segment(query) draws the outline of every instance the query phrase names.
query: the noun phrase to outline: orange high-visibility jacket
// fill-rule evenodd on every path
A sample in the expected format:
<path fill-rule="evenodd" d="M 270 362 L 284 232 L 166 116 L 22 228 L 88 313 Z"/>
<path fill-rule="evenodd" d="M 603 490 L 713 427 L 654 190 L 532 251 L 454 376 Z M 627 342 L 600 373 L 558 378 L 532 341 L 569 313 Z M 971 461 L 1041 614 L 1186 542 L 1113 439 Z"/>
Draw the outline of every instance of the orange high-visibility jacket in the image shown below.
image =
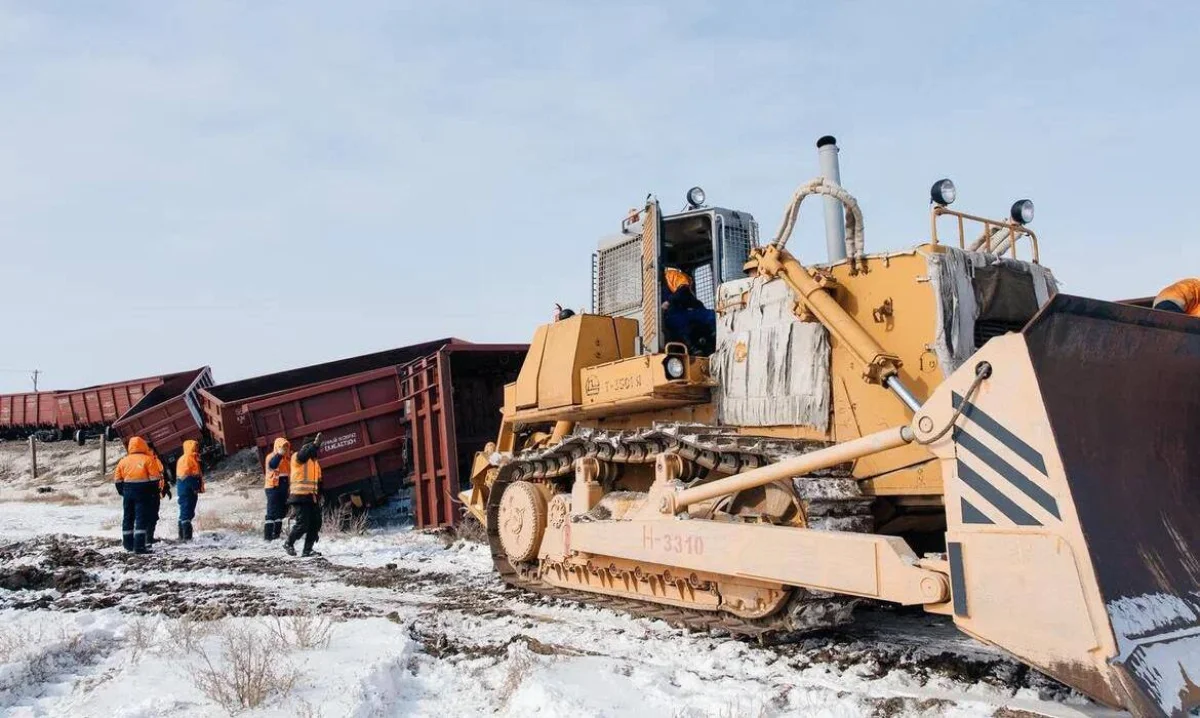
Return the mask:
<path fill-rule="evenodd" d="M 1200 317 L 1200 278 L 1187 278 L 1174 283 L 1162 290 L 1154 299 L 1155 306 L 1162 302 L 1171 302 L 1180 308 L 1183 312 L 1192 316 Z"/>
<path fill-rule="evenodd" d="M 164 468 L 160 460 L 153 454 L 144 440 L 139 436 L 134 436 L 129 440 L 128 454 L 118 462 L 114 472 L 114 482 L 119 483 L 125 482 L 132 483 L 141 483 L 153 481 L 157 481 L 161 487 L 164 481 Z"/>
<path fill-rule="evenodd" d="M 176 466 L 176 479 L 195 478 L 200 479 L 199 493 L 203 493 L 205 489 L 202 468 L 199 455 L 199 442 L 192 440 L 185 440 L 183 444 L 183 453 L 177 461 Z"/>
<path fill-rule="evenodd" d="M 670 293 L 673 293 L 683 286 L 692 284 L 689 276 L 681 270 L 671 267 L 664 269 L 664 277 L 667 288 Z"/>
<path fill-rule="evenodd" d="M 289 496 L 295 496 L 306 495 L 315 497 L 319 494 L 322 474 L 320 465 L 314 457 L 305 462 L 299 462 L 297 454 L 293 452 L 290 463 L 290 473 Z"/>
<path fill-rule="evenodd" d="M 264 464 L 265 476 L 264 489 L 278 488 L 280 477 L 290 477 L 290 468 L 292 455 L 290 443 L 286 438 L 280 437 L 275 439 L 272 454 L 268 456 Z M 270 468 L 271 458 L 276 455 L 281 455 L 281 460 L 275 469 Z"/>

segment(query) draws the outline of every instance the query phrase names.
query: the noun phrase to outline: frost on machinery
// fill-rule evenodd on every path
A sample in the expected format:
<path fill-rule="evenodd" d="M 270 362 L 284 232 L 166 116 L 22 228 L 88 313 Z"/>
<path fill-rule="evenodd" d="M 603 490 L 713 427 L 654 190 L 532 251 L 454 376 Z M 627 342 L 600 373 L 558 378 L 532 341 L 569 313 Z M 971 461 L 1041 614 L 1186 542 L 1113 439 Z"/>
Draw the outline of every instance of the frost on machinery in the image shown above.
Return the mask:
<path fill-rule="evenodd" d="M 506 386 L 502 426 L 496 443 L 477 456 L 465 504 L 486 525 L 497 571 L 513 586 L 629 610 L 690 626 L 766 637 L 844 624 L 862 598 L 892 602 L 951 616 L 959 628 L 1102 702 L 1145 715 L 1180 715 L 1200 706 L 1200 501 L 1193 472 L 1200 463 L 1194 429 L 1200 410 L 1200 323 L 1189 317 L 1057 293 L 1053 275 L 1039 264 L 1030 202 L 1014 203 L 1009 220 L 991 220 L 950 209 L 955 188 L 945 179 L 934 186 L 930 239 L 911 250 L 865 254 L 861 210 L 838 182 L 834 140 L 821 139 L 822 177 L 799 187 L 773 240 L 761 246 L 749 214 L 706 206 L 690 192 L 688 210 L 664 217 L 653 200 L 626 220 L 621 237 L 602 243 L 594 261 L 593 312 L 540 327 L 516 382 Z M 667 265 L 692 275 L 698 299 L 717 311 L 716 343 L 710 356 L 697 356 L 662 336 L 661 282 Z M 805 267 L 786 246 L 803 198 L 824 195 L 830 261 Z"/>

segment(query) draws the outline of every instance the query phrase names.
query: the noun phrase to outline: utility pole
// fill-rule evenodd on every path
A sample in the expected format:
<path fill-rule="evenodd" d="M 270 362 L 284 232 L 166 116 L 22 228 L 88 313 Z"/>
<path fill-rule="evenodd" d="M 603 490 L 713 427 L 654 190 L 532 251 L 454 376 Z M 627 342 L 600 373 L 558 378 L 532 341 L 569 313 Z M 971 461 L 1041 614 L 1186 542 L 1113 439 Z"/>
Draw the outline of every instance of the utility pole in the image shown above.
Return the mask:
<path fill-rule="evenodd" d="M 31 370 L 31 375 L 32 379 L 34 392 L 37 392 L 38 388 L 38 377 L 41 372 L 37 369 Z"/>

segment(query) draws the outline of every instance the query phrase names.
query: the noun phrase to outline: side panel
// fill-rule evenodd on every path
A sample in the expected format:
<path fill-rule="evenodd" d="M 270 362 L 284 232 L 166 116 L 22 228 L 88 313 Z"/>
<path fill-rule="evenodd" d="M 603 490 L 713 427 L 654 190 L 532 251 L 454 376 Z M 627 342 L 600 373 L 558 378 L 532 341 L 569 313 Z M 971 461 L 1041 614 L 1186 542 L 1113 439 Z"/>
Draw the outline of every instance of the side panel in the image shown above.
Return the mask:
<path fill-rule="evenodd" d="M 249 404 L 247 409 L 262 459 L 277 436 L 286 436 L 295 446 L 318 432 L 322 432 L 321 455 L 325 492 L 336 496 L 350 488 L 366 493 L 366 501 L 376 501 L 398 491 L 403 476 L 407 473 L 406 445 L 409 427 L 400 393 L 400 380 L 397 368 L 389 367 L 307 387 Z"/>
<path fill-rule="evenodd" d="M 423 528 L 454 525 L 461 515 L 456 496 L 469 480 L 474 454 L 495 438 L 499 429 L 505 391 L 520 369 L 528 348 L 521 345 L 475 345 L 449 348 L 402 367 L 402 387 L 412 425 L 412 470 L 414 512 L 417 526 Z"/>
<path fill-rule="evenodd" d="M 413 473 L 413 499 L 415 520 L 417 527 L 434 527 L 454 524 L 456 518 L 451 496 L 458 488 L 457 478 L 458 468 L 453 458 L 453 433 L 449 431 L 448 420 L 452 420 L 452 413 L 444 405 L 446 389 L 450 387 L 442 352 L 418 360 L 403 368 L 403 393 L 413 425 L 412 457 Z"/>
<path fill-rule="evenodd" d="M 544 410 L 581 404 L 583 397 L 580 373 L 584 368 L 617 360 L 632 355 L 632 338 L 636 329 L 636 322 L 628 319 L 594 315 L 578 315 L 569 319 L 546 325 L 547 333 L 538 378 L 538 408 Z"/>
<path fill-rule="evenodd" d="M 206 367 L 195 372 L 174 377 L 150 392 L 121 416 L 112 426 L 126 444 L 133 435 L 139 435 L 149 440 L 158 454 L 167 457 L 181 451 L 184 440 L 194 440 L 204 443 L 205 435 L 198 408 L 198 393 L 201 388 L 213 385 L 211 371 Z"/>
<path fill-rule="evenodd" d="M 661 312 L 660 279 L 662 271 L 660 253 L 660 246 L 662 234 L 661 212 L 657 199 L 647 205 L 643 222 L 642 249 L 643 273 L 642 280 L 643 302 L 643 312 L 641 326 L 641 334 L 644 348 L 651 353 L 657 353 L 661 350 L 659 331 Z"/>
<path fill-rule="evenodd" d="M 515 384 L 514 393 L 516 409 L 532 408 L 538 406 L 538 397 L 539 379 L 550 325 L 542 325 L 537 328 L 525 360 Z"/>

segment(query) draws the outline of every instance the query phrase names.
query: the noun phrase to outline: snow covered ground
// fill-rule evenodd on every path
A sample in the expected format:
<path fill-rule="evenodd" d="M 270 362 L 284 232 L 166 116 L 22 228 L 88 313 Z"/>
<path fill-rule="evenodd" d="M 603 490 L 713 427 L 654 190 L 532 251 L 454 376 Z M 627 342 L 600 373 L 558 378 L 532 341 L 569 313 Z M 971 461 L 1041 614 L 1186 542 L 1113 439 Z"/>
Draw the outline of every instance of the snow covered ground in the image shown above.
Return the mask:
<path fill-rule="evenodd" d="M 740 640 L 686 633 L 658 622 L 521 594 L 493 579 L 488 552 L 479 545 L 387 525 L 372 526 L 364 535 L 326 534 L 319 545 L 323 559 L 294 559 L 259 538 L 262 500 L 253 459 L 238 456 L 209 480 L 209 492 L 201 497 L 196 542 L 174 544 L 175 504 L 164 502 L 158 535 L 168 538 L 151 556 L 130 556 L 119 549 L 119 498 L 99 473 L 95 447 L 55 450 L 60 454 L 53 481 L 33 480 L 15 458 L 22 446 L 0 444 L 0 714 L 14 716 L 220 716 L 233 711 L 237 691 L 263 701 L 243 715 L 262 716 L 672 716 L 941 716 L 1098 715 L 1106 713 L 1059 685 L 960 635 L 943 618 L 884 610 L 864 611 L 853 627 L 785 646 L 762 647 Z"/>

